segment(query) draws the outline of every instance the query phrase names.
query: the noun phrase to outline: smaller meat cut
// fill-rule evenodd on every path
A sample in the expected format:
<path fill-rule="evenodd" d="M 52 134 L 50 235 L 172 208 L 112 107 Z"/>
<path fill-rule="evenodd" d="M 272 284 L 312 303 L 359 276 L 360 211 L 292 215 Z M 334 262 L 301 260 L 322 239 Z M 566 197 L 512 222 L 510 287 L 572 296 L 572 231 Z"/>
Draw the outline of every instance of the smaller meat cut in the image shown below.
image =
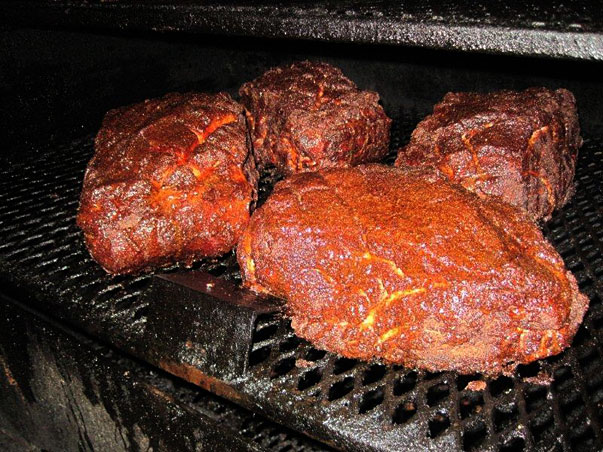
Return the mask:
<path fill-rule="evenodd" d="M 236 251 L 246 287 L 268 293 L 285 299 L 295 332 L 320 347 L 348 357 L 369 360 L 374 358 L 433 371 L 454 370 L 464 373 L 482 372 L 488 374 L 513 371 L 514 366 L 559 353 L 571 343 L 587 308 L 589 299 L 580 293 L 574 276 L 565 268 L 562 259 L 523 211 L 493 198 L 482 199 L 429 169 L 405 170 L 376 164 L 343 169 L 330 169 L 295 175 L 279 183 L 263 206 L 255 211 Z"/>
<path fill-rule="evenodd" d="M 573 195 L 573 180 L 578 150 L 582 143 L 575 100 L 571 92 L 564 89 L 531 88 L 524 91 L 502 91 L 488 94 L 474 93 L 448 93 L 434 108 L 433 113 L 418 124 L 408 145 L 400 150 L 395 165 L 400 166 L 430 166 L 436 168 L 451 180 L 482 196 L 495 194 L 507 202 L 525 209 L 534 220 L 550 219 L 552 212 L 566 203 Z"/>
<path fill-rule="evenodd" d="M 200 258 L 219 255 L 232 250 L 249 219 L 251 207 L 256 198 L 258 177 L 254 162 L 249 152 L 243 107 L 225 94 L 172 93 L 163 97 L 108 112 L 95 141 L 95 153 L 88 165 L 84 180 L 77 220 L 91 255 L 109 273 L 131 273 L 175 263 L 189 264 Z"/>
<path fill-rule="evenodd" d="M 247 116 L 251 131 L 253 147 L 257 163 L 260 169 L 272 164 L 282 173 L 287 175 L 299 172 L 316 170 L 326 167 L 356 165 L 362 163 L 379 161 L 388 153 L 391 121 L 379 104 L 379 96 L 376 92 L 362 91 L 338 69 L 325 63 L 304 61 L 295 63 L 289 66 L 273 68 L 255 80 L 244 84 L 240 89 L 241 100 L 247 110 Z"/>

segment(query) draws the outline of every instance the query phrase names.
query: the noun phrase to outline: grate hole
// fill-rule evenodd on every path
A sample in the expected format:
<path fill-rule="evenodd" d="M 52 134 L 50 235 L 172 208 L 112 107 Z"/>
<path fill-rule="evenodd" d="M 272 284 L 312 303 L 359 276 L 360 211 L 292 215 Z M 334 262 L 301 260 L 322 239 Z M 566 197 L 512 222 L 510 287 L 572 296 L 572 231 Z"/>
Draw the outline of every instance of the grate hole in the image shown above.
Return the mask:
<path fill-rule="evenodd" d="M 254 343 L 260 342 L 272 338 L 278 329 L 278 325 L 272 324 L 255 331 L 253 339 Z"/>
<path fill-rule="evenodd" d="M 392 417 L 392 422 L 395 424 L 403 424 L 407 422 L 416 414 L 417 408 L 415 401 L 405 401 L 396 408 Z"/>
<path fill-rule="evenodd" d="M 560 255 L 566 263 L 572 256 L 575 256 L 576 252 L 576 251 L 574 248 L 570 247 L 570 248 L 563 250 L 558 250 Z"/>
<path fill-rule="evenodd" d="M 335 361 L 333 371 L 334 375 L 338 375 L 352 369 L 357 363 L 357 360 L 353 359 L 345 358 L 340 358 Z"/>
<path fill-rule="evenodd" d="M 365 371 L 363 381 L 363 385 L 367 385 L 378 381 L 382 379 L 386 372 L 386 367 L 382 365 L 378 364 L 372 365 Z"/>
<path fill-rule="evenodd" d="M 594 349 L 588 351 L 585 355 L 581 356 L 578 360 L 582 368 L 587 372 L 589 372 L 596 368 L 600 366 L 600 361 L 598 352 Z"/>
<path fill-rule="evenodd" d="M 510 377 L 502 376 L 491 382 L 489 386 L 490 388 L 490 392 L 493 397 L 497 397 L 500 395 L 511 391 L 513 387 L 513 381 Z"/>
<path fill-rule="evenodd" d="M 279 346 L 279 350 L 282 352 L 288 352 L 293 350 L 298 347 L 301 342 L 301 338 L 300 340 L 297 336 L 291 336 L 284 340 Z"/>
<path fill-rule="evenodd" d="M 554 438 L 556 434 L 554 427 L 554 418 L 552 412 L 546 412 L 543 416 L 539 416 L 531 421 L 530 426 L 530 430 L 534 438 L 537 443 Z"/>
<path fill-rule="evenodd" d="M 303 374 L 299 380 L 298 385 L 298 389 L 301 391 L 305 390 L 319 383 L 322 377 L 321 368 L 315 368 Z"/>
<path fill-rule="evenodd" d="M 399 396 L 412 390 L 416 386 L 417 378 L 417 372 L 413 371 L 404 376 L 399 378 L 394 381 L 393 389 L 393 393 L 395 396 Z"/>
<path fill-rule="evenodd" d="M 426 371 L 424 375 L 423 379 L 428 381 L 436 378 L 443 374 L 443 372 L 430 372 Z"/>
<path fill-rule="evenodd" d="M 145 276 L 133 281 L 129 283 L 128 284 L 128 290 L 135 292 L 141 292 L 149 287 L 151 283 L 151 278 Z"/>
<path fill-rule="evenodd" d="M 573 374 L 569 366 L 564 366 L 559 368 L 554 372 L 554 376 L 553 389 L 557 392 L 562 392 L 566 390 L 572 386 L 572 378 Z"/>
<path fill-rule="evenodd" d="M 590 381 L 587 382 L 587 388 L 589 392 L 592 396 L 591 395 L 591 400 L 596 404 L 600 403 L 603 399 L 603 374 L 598 372 L 597 376 Z M 600 410 L 601 417 L 603 420 L 603 410 Z"/>
<path fill-rule="evenodd" d="M 514 403 L 509 406 L 505 407 L 495 407 L 493 414 L 493 419 L 495 431 L 499 432 L 506 429 L 516 423 L 518 418 L 518 408 Z"/>
<path fill-rule="evenodd" d="M 149 310 L 149 306 L 148 305 L 144 305 L 137 310 L 132 318 L 132 323 L 138 322 L 138 321 L 146 319 Z"/>
<path fill-rule="evenodd" d="M 258 330 L 274 323 L 275 319 L 275 318 L 274 314 L 267 313 L 269 314 L 262 314 L 258 315 L 256 322 L 256 330 Z"/>
<path fill-rule="evenodd" d="M 314 348 L 310 348 L 306 353 L 305 355 L 305 359 L 309 361 L 317 361 L 321 359 L 326 355 L 326 351 L 322 350 L 318 350 Z"/>
<path fill-rule="evenodd" d="M 354 386 L 354 377 L 347 377 L 342 380 L 332 385 L 329 390 L 328 397 L 328 401 L 333 401 L 341 398 L 351 392 Z"/>
<path fill-rule="evenodd" d="M 269 357 L 270 353 L 270 346 L 265 346 L 251 352 L 249 358 L 249 364 L 251 367 L 259 364 L 265 361 Z"/>
<path fill-rule="evenodd" d="M 446 430 L 451 424 L 450 420 L 447 414 L 443 412 L 439 412 L 428 422 L 428 436 L 431 438 L 436 438 Z"/>
<path fill-rule="evenodd" d="M 360 414 L 363 414 L 373 409 L 382 403 L 384 399 L 384 387 L 382 386 L 378 388 L 365 393 L 360 404 L 359 411 Z"/>
<path fill-rule="evenodd" d="M 473 392 L 469 394 L 462 397 L 459 402 L 459 409 L 462 420 L 470 416 L 481 412 L 483 408 L 484 402 L 482 394 Z"/>
<path fill-rule="evenodd" d="M 572 341 L 572 345 L 574 346 L 578 346 L 583 345 L 590 339 L 590 334 L 583 324 L 579 329 L 574 338 Z"/>
<path fill-rule="evenodd" d="M 522 452 L 525 448 L 525 442 L 523 438 L 515 437 L 510 440 L 504 443 L 499 450 L 499 452 Z"/>
<path fill-rule="evenodd" d="M 593 281 L 585 275 L 583 274 L 575 274 L 576 278 L 578 282 L 578 286 L 581 292 L 588 294 L 591 287 L 592 287 Z"/>
<path fill-rule="evenodd" d="M 524 395 L 526 403 L 526 409 L 528 413 L 532 412 L 541 407 L 545 404 L 547 395 L 547 389 L 544 387 L 538 387 L 534 388 L 529 388 L 525 390 L 525 395 Z"/>
<path fill-rule="evenodd" d="M 253 438 L 256 434 L 252 429 L 253 427 L 250 421 L 246 421 L 243 425 L 241 430 L 240 433 L 245 437 L 249 438 Z"/>
<path fill-rule="evenodd" d="M 280 360 L 273 368 L 271 375 L 271 379 L 273 379 L 285 375 L 291 371 L 295 366 L 295 358 L 292 357 Z"/>
<path fill-rule="evenodd" d="M 559 362 L 560 363 L 565 357 L 564 353 L 559 353 L 561 354 L 550 356 L 542 361 L 544 361 L 545 362 L 550 365 L 549 368 L 556 368 Z"/>
<path fill-rule="evenodd" d="M 587 247 L 584 247 L 582 250 L 584 255 L 586 259 L 591 260 L 599 256 L 600 252 L 600 250 L 591 246 Z"/>
<path fill-rule="evenodd" d="M 575 436 L 571 437 L 570 441 L 571 441 L 572 450 L 578 450 L 589 451 L 594 450 L 595 436 L 593 431 L 591 427 L 589 427 L 585 429 L 585 431 L 581 432 Z"/>
<path fill-rule="evenodd" d="M 580 396 L 578 393 L 571 393 L 567 395 L 561 403 L 561 411 L 567 423 L 571 423 L 578 420 L 585 421 L 581 416 L 584 411 L 584 406 Z"/>
<path fill-rule="evenodd" d="M 485 423 L 481 421 L 477 422 L 463 433 L 463 450 L 468 451 L 477 450 L 483 442 L 486 437 L 487 433 L 487 429 Z"/>
<path fill-rule="evenodd" d="M 525 378 L 536 377 L 540 371 L 540 365 L 538 361 L 525 365 L 521 365 L 517 366 L 517 373 L 520 378 Z"/>
<path fill-rule="evenodd" d="M 444 383 L 439 384 L 429 388 L 427 394 L 427 402 L 430 407 L 435 405 L 444 399 L 449 396 L 449 386 Z"/>
<path fill-rule="evenodd" d="M 114 299 L 119 297 L 119 293 L 124 289 L 119 285 L 111 286 L 104 291 L 99 293 L 96 299 L 97 302 L 103 302 Z M 67 269 L 67 273 L 71 273 L 71 269 Z M 63 279 L 67 278 L 65 276 Z"/>
<path fill-rule="evenodd" d="M 118 311 L 133 309 L 133 304 L 138 298 L 138 294 L 134 293 L 126 293 L 122 298 L 115 300 L 114 305 L 115 310 Z M 146 317 L 147 313 L 143 312 L 140 317 Z"/>
<path fill-rule="evenodd" d="M 207 272 L 212 275 L 216 277 L 218 277 L 222 276 L 226 273 L 228 269 L 227 267 L 222 265 L 218 265 L 207 269 Z"/>

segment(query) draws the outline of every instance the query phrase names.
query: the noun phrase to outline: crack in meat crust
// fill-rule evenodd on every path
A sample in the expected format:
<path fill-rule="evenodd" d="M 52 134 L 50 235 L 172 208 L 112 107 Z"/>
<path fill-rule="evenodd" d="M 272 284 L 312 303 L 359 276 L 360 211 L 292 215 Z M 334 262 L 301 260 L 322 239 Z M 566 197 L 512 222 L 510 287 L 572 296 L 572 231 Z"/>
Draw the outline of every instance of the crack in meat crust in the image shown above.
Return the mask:
<path fill-rule="evenodd" d="M 272 164 L 285 174 L 316 170 L 326 167 L 354 165 L 381 160 L 388 153 L 391 121 L 379 104 L 379 96 L 376 92 L 362 91 L 338 69 L 327 64 L 305 61 L 295 63 L 287 67 L 273 68 L 253 81 L 245 83 L 240 89 L 241 101 L 245 106 L 253 140 L 253 148 L 259 168 Z"/>
<path fill-rule="evenodd" d="M 578 150 L 582 143 L 574 97 L 568 90 L 560 89 L 531 88 L 522 92 L 504 91 L 489 94 L 471 93 L 449 93 L 434 108 L 433 114 L 428 116 L 419 123 L 412 135 L 410 143 L 399 151 L 395 166 L 433 166 L 448 178 L 481 196 L 495 195 L 512 204 L 523 208 L 536 220 L 548 220 L 555 209 L 564 205 L 574 193 L 572 184 Z"/>
<path fill-rule="evenodd" d="M 296 175 L 277 184 L 267 202 L 254 213 L 236 251 L 246 287 L 286 299 L 295 332 L 320 347 L 354 358 L 382 360 L 430 370 L 456 370 L 462 373 L 482 372 L 489 374 L 511 371 L 514 366 L 559 353 L 570 344 L 587 308 L 589 300 L 579 292 L 575 279 L 565 268 L 560 257 L 522 210 L 493 199 L 481 199 L 429 169 L 405 170 L 378 165 L 370 165 L 344 169 L 330 169 Z"/>
<path fill-rule="evenodd" d="M 189 265 L 196 259 L 223 254 L 233 248 L 249 219 L 250 209 L 256 198 L 258 174 L 249 152 L 242 106 L 223 93 L 215 95 L 171 93 L 163 97 L 108 112 L 95 141 L 95 154 L 89 163 L 84 180 L 77 221 L 83 231 L 88 248 L 94 259 L 110 273 L 131 273 L 179 262 Z"/>

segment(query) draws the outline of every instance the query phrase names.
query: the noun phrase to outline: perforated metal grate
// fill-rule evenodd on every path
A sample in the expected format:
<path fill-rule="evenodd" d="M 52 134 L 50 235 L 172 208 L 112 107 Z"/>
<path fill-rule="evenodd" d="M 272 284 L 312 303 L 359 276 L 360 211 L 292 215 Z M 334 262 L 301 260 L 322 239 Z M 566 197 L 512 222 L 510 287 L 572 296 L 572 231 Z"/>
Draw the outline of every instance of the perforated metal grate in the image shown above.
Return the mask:
<path fill-rule="evenodd" d="M 404 447 L 476 450 L 594 450 L 603 448 L 603 349 L 601 345 L 603 326 L 603 194 L 599 185 L 603 175 L 603 141 L 591 137 L 582 148 L 576 177 L 577 191 L 573 201 L 544 226 L 544 230 L 578 280 L 581 290 L 591 298 L 591 308 L 571 348 L 561 355 L 526 366 L 520 366 L 513 378 L 486 379 L 479 375 L 459 376 L 453 373 L 432 373 L 346 359 L 313 348 L 293 334 L 286 321 L 277 316 L 261 316 L 258 322 L 250 356 L 250 371 L 232 386 L 254 408 L 285 424 L 343 448 L 397 450 Z M 74 142 L 52 145 L 46 150 L 24 155 L 29 161 L 3 166 L 0 173 L 0 277 L 39 307 L 122 348 L 129 349 L 132 343 L 143 343 L 149 306 L 141 295 L 150 284 L 152 275 L 110 277 L 90 259 L 74 221 L 84 168 L 92 153 L 92 137 L 88 136 Z M 240 279 L 231 253 L 223 258 L 201 262 L 194 267 L 234 281 Z M 398 148 L 416 124 L 411 114 L 394 122 L 392 148 Z M 262 433 L 261 425 L 250 419 L 248 434 L 274 441 L 275 436 Z M 271 185 L 265 181 L 260 193 L 265 197 Z M 552 380 L 551 384 L 542 383 L 543 378 Z"/>

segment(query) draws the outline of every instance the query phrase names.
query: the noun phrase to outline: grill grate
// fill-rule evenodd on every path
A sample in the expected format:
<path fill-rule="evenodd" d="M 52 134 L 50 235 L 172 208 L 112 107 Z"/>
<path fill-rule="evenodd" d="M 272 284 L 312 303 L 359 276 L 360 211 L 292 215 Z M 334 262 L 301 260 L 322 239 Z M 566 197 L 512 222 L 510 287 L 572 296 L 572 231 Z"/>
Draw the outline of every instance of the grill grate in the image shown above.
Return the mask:
<path fill-rule="evenodd" d="M 591 450 L 603 448 L 603 349 L 601 345 L 603 326 L 603 194 L 599 186 L 603 175 L 603 139 L 587 138 L 580 156 L 576 177 L 577 191 L 573 201 L 544 226 L 544 231 L 577 278 L 581 290 L 591 298 L 591 308 L 570 349 L 560 355 L 525 366 L 519 366 L 514 376 L 488 379 L 480 375 L 460 376 L 450 372 L 432 373 L 342 358 L 316 349 L 294 335 L 288 323 L 276 313 L 259 316 L 251 348 L 249 372 L 231 385 L 247 404 L 294 428 L 346 449 L 398 449 L 403 446 L 468 450 Z M 2 166 L 0 181 L 0 276 L 34 305 L 126 350 L 137 350 L 132 344 L 142 343 L 149 318 L 149 304 L 142 295 L 151 283 L 152 275 L 110 277 L 90 259 L 74 221 L 84 168 L 92 153 L 92 138 L 87 136 L 73 142 L 54 145 L 25 162 Z M 232 253 L 223 258 L 203 261 L 193 266 L 219 277 L 240 281 Z M 414 115 L 401 116 L 394 122 L 392 148 L 400 147 L 415 125 Z M 242 430 L 277 449 L 276 436 L 264 429 L 262 421 L 252 419 Z M 275 178 L 269 177 L 260 188 L 260 199 L 265 198 Z M 542 382 L 544 377 L 552 381 L 550 385 Z M 177 265 L 167 271 L 179 271 Z"/>

